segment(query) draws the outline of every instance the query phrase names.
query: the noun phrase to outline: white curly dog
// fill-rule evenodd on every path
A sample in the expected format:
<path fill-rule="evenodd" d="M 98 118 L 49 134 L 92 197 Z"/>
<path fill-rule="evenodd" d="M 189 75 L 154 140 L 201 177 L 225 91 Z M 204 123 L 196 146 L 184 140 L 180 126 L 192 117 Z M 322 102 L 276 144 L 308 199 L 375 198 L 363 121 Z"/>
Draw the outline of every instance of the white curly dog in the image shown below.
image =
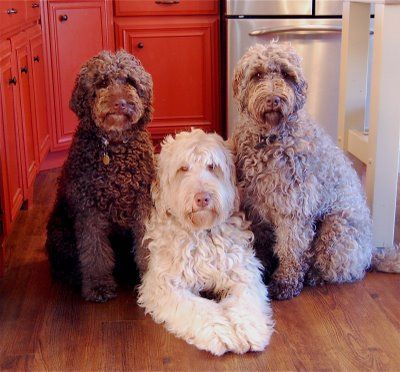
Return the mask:
<path fill-rule="evenodd" d="M 273 329 L 273 322 L 266 288 L 262 282 L 261 272 L 262 266 L 256 258 L 252 247 L 253 235 L 248 228 L 249 224 L 238 210 L 239 204 L 235 176 L 235 170 L 232 155 L 219 135 L 206 133 L 197 129 L 190 132 L 182 132 L 175 137 L 169 136 L 164 140 L 158 162 L 157 178 L 152 189 L 154 205 L 144 241 L 149 251 L 149 264 L 139 289 L 139 304 L 159 323 L 164 323 L 167 329 L 187 342 L 216 355 L 221 355 L 229 351 L 237 353 L 263 350 L 269 342 Z M 202 297 L 202 292 L 212 293 L 214 299 Z"/>

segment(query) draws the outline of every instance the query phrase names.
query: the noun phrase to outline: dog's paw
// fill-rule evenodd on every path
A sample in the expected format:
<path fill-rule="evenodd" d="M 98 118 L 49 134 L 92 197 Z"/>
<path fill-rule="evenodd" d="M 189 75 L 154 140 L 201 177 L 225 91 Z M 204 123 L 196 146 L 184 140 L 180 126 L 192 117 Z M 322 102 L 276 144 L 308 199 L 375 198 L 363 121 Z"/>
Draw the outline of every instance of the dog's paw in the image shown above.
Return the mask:
<path fill-rule="evenodd" d="M 268 344 L 273 331 L 273 322 L 271 318 L 264 314 L 246 313 L 236 311 L 238 309 L 230 311 L 228 308 L 227 315 L 234 327 L 236 335 L 239 340 L 242 347 L 236 352 L 243 353 L 250 351 L 263 351 Z"/>
<path fill-rule="evenodd" d="M 242 341 L 238 338 L 233 325 L 226 319 L 221 322 L 217 320 L 203 328 L 196 336 L 190 343 L 194 343 L 199 348 L 208 351 L 215 355 L 220 356 L 228 352 L 233 352 L 242 354 L 249 350 L 250 346 L 248 343 Z"/>
<path fill-rule="evenodd" d="M 83 287 L 82 292 L 82 296 L 86 301 L 97 302 L 105 302 L 111 299 L 116 297 L 117 293 L 116 292 L 117 285 L 113 282 L 104 284 L 100 283 L 94 286 L 87 286 Z"/>
<path fill-rule="evenodd" d="M 325 280 L 322 278 L 320 273 L 317 269 L 313 268 L 311 268 L 307 273 L 305 277 L 305 284 L 307 284 L 309 286 L 321 286 L 325 284 Z"/>
<path fill-rule="evenodd" d="M 277 278 L 273 278 L 268 287 L 269 295 L 270 293 L 271 298 L 279 300 L 285 300 L 290 299 L 299 295 L 303 288 L 303 282 L 299 281 L 279 280 Z"/>

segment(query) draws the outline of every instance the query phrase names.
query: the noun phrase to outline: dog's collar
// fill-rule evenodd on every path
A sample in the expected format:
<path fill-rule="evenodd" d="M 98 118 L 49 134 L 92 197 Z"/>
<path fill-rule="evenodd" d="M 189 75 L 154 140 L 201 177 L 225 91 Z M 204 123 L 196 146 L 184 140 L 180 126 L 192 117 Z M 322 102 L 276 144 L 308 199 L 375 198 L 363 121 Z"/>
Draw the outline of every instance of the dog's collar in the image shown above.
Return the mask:
<path fill-rule="evenodd" d="M 108 149 L 109 141 L 108 139 L 102 136 L 101 137 L 102 158 L 102 161 L 105 166 L 108 166 L 110 162 L 110 158 L 108 153 Z"/>
<path fill-rule="evenodd" d="M 106 166 L 108 166 L 110 162 L 110 158 L 109 154 L 108 147 L 110 143 L 110 140 L 105 137 L 101 135 L 100 138 L 101 142 L 102 160 L 103 164 Z M 119 143 L 127 144 L 131 139 L 132 138 L 125 138 Z"/>
<path fill-rule="evenodd" d="M 255 145 L 255 149 L 260 149 L 270 145 L 281 139 L 281 136 L 273 133 L 269 133 L 271 134 L 263 135 L 259 135 L 257 144 Z"/>

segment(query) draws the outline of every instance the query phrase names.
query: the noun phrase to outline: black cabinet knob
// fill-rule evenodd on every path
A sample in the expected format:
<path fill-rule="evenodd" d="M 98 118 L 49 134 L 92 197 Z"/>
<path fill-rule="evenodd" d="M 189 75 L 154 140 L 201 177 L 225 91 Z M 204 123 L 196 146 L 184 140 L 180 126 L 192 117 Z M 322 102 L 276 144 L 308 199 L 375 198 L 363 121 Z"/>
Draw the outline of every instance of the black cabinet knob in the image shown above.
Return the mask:
<path fill-rule="evenodd" d="M 17 9 L 13 8 L 11 8 L 7 10 L 7 14 L 11 15 L 16 14 L 18 13 Z"/>
<path fill-rule="evenodd" d="M 144 48 L 144 44 L 141 42 L 139 42 L 137 46 L 140 50 L 141 49 Z"/>
<path fill-rule="evenodd" d="M 34 62 L 39 62 L 40 60 L 39 56 L 35 56 L 33 59 Z"/>
<path fill-rule="evenodd" d="M 68 16 L 66 15 L 61 15 L 60 17 L 60 21 L 67 21 L 68 20 Z"/>
<path fill-rule="evenodd" d="M 24 73 L 28 73 L 28 68 L 29 67 L 25 66 L 21 68 L 21 72 Z"/>
<path fill-rule="evenodd" d="M 40 6 L 39 3 L 34 2 L 33 4 L 32 2 L 32 8 L 38 8 Z"/>
<path fill-rule="evenodd" d="M 9 84 L 12 85 L 16 85 L 17 84 L 17 80 L 16 77 L 11 77 L 13 78 L 9 79 Z"/>

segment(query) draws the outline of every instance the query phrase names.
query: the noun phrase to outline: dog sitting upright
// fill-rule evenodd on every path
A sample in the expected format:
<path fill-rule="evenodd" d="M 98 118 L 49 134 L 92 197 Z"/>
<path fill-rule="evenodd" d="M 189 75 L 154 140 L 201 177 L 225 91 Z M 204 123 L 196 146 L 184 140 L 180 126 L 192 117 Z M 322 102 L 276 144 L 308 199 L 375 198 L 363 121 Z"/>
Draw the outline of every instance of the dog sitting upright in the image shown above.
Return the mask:
<path fill-rule="evenodd" d="M 353 281 L 363 277 L 373 258 L 373 266 L 381 270 L 390 270 L 399 254 L 394 250 L 388 250 L 386 257 L 373 254 L 370 215 L 359 179 L 345 155 L 303 109 L 306 99 L 307 84 L 300 63 L 300 58 L 290 45 L 272 42 L 266 45 L 256 45 L 248 50 L 238 63 L 234 74 L 233 91 L 238 103 L 241 116 L 233 138 L 236 149 L 236 161 L 239 184 L 243 194 L 243 206 L 253 223 L 252 228 L 255 234 L 257 253 L 267 267 L 277 258 L 278 265 L 271 278 L 270 293 L 276 299 L 287 299 L 299 294 L 305 282 L 311 285 L 324 282 L 339 283 Z M 400 271 L 400 261 L 396 268 Z"/>
<path fill-rule="evenodd" d="M 262 282 L 260 262 L 256 259 L 252 247 L 253 236 L 242 214 L 237 211 L 238 201 L 233 160 L 221 137 L 215 134 L 207 134 L 198 129 L 177 134 L 175 140 L 169 135 L 163 143 L 158 162 L 158 170 L 152 192 L 154 205 L 143 243 L 149 248 L 149 264 L 139 289 L 139 303 L 159 323 L 165 323 L 167 329 L 197 347 L 219 355 L 229 351 L 240 353 L 263 350 L 268 343 L 273 330 L 270 307 L 267 297 L 267 290 Z M 206 292 L 218 301 L 201 297 L 201 292 Z"/>
<path fill-rule="evenodd" d="M 86 300 L 104 302 L 116 295 L 116 284 L 113 274 L 116 265 L 126 272 L 135 272 L 135 267 L 131 252 L 135 249 L 136 263 L 143 272 L 146 263 L 141 254 L 141 242 L 144 235 L 144 221 L 148 218 L 151 206 L 150 189 L 154 174 L 153 147 L 146 126 L 152 116 L 152 80 L 139 61 L 123 50 L 114 54 L 104 51 L 84 64 L 77 78 L 69 105 L 79 118 L 79 124 L 60 177 L 56 202 L 48 224 L 46 246 L 54 277 L 63 279 L 81 287 L 81 294 Z"/>

